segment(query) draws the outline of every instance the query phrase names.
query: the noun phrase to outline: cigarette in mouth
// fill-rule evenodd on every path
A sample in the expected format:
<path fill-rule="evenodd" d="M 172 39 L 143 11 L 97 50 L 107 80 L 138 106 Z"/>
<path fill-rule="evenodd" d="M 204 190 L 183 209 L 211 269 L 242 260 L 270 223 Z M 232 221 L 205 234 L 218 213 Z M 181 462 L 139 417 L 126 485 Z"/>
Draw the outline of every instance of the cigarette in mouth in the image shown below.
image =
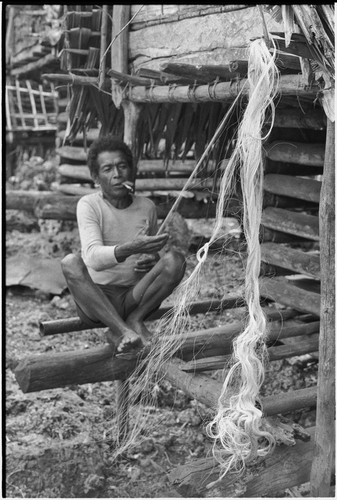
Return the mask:
<path fill-rule="evenodd" d="M 128 189 L 128 190 L 133 191 L 133 185 L 127 184 L 129 183 L 124 182 L 124 183 L 121 184 Z"/>

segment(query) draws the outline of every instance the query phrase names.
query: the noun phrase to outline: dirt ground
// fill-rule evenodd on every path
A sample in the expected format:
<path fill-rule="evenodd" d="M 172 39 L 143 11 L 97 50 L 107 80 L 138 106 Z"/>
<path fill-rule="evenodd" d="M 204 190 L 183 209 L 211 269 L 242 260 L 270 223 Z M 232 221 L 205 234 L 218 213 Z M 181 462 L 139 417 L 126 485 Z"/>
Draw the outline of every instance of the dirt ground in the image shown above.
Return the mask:
<path fill-rule="evenodd" d="M 111 462 L 111 447 L 113 443 L 115 404 L 115 382 L 107 382 L 74 386 L 52 390 L 24 394 L 19 387 L 13 372 L 17 362 L 31 355 L 85 349 L 105 343 L 104 330 L 98 329 L 40 338 L 38 331 L 38 321 L 76 316 L 74 304 L 67 291 L 59 298 L 28 288 L 18 286 L 6 288 L 6 474 L 6 496 L 13 498 L 58 498 L 62 497 L 139 498 L 180 497 L 179 493 L 169 482 L 168 473 L 177 466 L 191 460 L 206 456 L 212 445 L 205 432 L 205 426 L 211 414 L 207 408 L 165 382 L 153 388 L 157 397 L 157 407 L 148 408 L 149 428 L 154 429 L 141 448 L 133 448 L 117 462 Z M 78 234 L 68 225 L 59 225 L 52 233 L 38 227 L 26 233 L 13 229 L 6 232 L 6 255 L 10 256 L 23 252 L 34 255 L 41 254 L 59 258 L 78 246 Z M 204 267 L 199 298 L 221 298 L 228 294 L 242 290 L 244 255 L 231 250 L 224 255 L 213 251 Z M 272 362 L 268 365 L 262 395 L 266 395 L 315 385 L 317 380 L 317 363 L 307 357 Z M 213 327 L 241 318 L 244 312 L 241 308 L 219 314 L 209 313 L 193 317 L 193 327 L 197 329 Z M 291 416 L 305 428 L 314 425 L 315 415 L 313 411 L 303 411 Z M 187 274 L 191 271 L 197 259 L 192 251 L 188 258 Z M 280 496 L 297 496 L 293 492 L 285 491 Z M 172 296 L 166 303 L 172 303 Z M 148 323 L 150 330 L 154 326 Z M 211 489 L 208 496 L 213 496 Z"/>

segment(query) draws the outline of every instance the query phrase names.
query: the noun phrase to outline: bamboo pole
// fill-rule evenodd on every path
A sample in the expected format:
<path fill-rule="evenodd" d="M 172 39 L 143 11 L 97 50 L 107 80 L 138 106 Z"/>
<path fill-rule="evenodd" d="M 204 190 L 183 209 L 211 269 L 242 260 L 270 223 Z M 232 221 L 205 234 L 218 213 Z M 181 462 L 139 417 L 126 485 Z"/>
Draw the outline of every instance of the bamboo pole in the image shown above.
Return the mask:
<path fill-rule="evenodd" d="M 208 85 L 189 86 L 183 85 L 176 86 L 173 90 L 171 85 L 162 85 L 150 87 L 142 86 L 136 86 L 125 88 L 125 98 L 133 102 L 141 103 L 188 102 L 232 101 L 238 94 L 243 87 L 242 94 L 248 96 L 249 89 L 246 79 L 242 79 L 234 84 L 231 82 L 221 82 Z M 278 88 L 279 92 L 282 96 L 291 96 L 304 97 L 308 99 L 315 99 L 319 90 L 318 85 L 313 85 L 309 88 L 300 79 L 298 75 L 281 75 Z M 92 85 L 97 86 L 97 77 L 86 77 L 81 75 L 51 74 L 46 73 L 41 76 L 50 81 L 57 81 L 63 83 L 70 83 L 74 85 L 81 85 L 85 86 Z M 105 79 L 105 83 L 111 80 Z"/>
<path fill-rule="evenodd" d="M 108 18 L 108 5 L 103 5 L 102 13 L 101 32 L 100 58 L 99 73 L 99 88 L 100 90 L 103 86 L 105 78 L 106 62 L 106 55 L 105 53 L 107 45 Z"/>
<path fill-rule="evenodd" d="M 335 401 L 335 260 L 335 144 L 335 135 L 334 124 L 328 118 L 324 168 L 319 214 L 320 228 L 321 300 L 321 320 L 319 350 L 318 395 L 314 455 L 311 471 L 311 494 L 315 497 L 327 497 L 332 496 L 330 486 L 335 436 L 334 423 Z"/>

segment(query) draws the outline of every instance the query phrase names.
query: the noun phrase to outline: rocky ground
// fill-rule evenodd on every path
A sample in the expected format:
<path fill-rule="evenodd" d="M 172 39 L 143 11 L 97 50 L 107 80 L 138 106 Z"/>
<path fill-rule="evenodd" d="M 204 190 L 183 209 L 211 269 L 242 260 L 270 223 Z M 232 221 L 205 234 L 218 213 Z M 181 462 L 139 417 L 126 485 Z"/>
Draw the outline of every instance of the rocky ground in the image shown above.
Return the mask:
<path fill-rule="evenodd" d="M 104 330 L 98 329 L 39 338 L 38 327 L 40 321 L 68 317 L 76 315 L 74 303 L 66 291 L 61 296 L 49 294 L 29 287 L 11 286 L 6 288 L 6 428 L 4 438 L 6 442 L 6 496 L 13 498 L 70 498 L 89 497 L 112 498 L 124 497 L 135 498 L 180 497 L 180 493 L 169 482 L 168 475 L 175 467 L 188 461 L 203 457 L 210 451 L 211 443 L 205 432 L 205 426 L 211 415 L 207 408 L 165 382 L 153 387 L 157 402 L 156 406 L 147 408 L 150 434 L 141 447 L 135 446 L 116 462 L 111 459 L 114 444 L 115 382 L 106 382 L 73 386 L 34 393 L 23 393 L 19 387 L 13 371 L 18 362 L 31 355 L 85 349 L 105 343 Z M 31 220 L 21 213 L 7 212 L 6 257 L 25 254 L 59 259 L 67 253 L 77 249 L 79 244 L 77 231 L 72 224 Z M 222 255 L 219 251 L 213 251 L 206 262 L 200 281 L 199 298 L 222 298 L 228 294 L 242 290 L 244 254 L 232 249 Z M 309 356 L 271 362 L 266 369 L 266 378 L 262 391 L 262 396 L 310 386 L 317 383 L 317 362 Z M 197 329 L 213 327 L 242 318 L 244 312 L 241 308 L 219 314 L 213 313 L 193 317 L 193 328 Z M 312 410 L 295 413 L 290 417 L 306 428 L 315 424 L 315 414 Z M 309 490 L 304 486 L 280 493 L 283 497 L 307 495 Z M 190 251 L 188 257 L 187 274 L 191 272 L 196 262 L 195 252 Z M 214 372 L 211 376 L 217 378 L 222 373 Z M 130 417 L 134 417 L 135 408 L 131 408 Z M 155 327 L 154 323 L 148 323 L 150 329 Z M 214 496 L 211 489 L 206 496 Z M 166 301 L 172 304 L 173 296 Z"/>

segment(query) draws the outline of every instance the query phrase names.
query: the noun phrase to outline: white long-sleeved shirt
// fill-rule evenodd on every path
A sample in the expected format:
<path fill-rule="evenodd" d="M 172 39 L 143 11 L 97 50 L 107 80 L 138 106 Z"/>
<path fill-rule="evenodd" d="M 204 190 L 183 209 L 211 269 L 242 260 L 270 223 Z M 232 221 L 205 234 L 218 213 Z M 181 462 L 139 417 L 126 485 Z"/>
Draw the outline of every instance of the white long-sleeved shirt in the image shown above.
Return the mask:
<path fill-rule="evenodd" d="M 116 246 L 133 240 L 139 235 L 155 235 L 157 230 L 157 215 L 154 203 L 149 199 L 143 197 L 132 195 L 133 200 L 130 206 L 124 209 L 118 209 L 111 205 L 103 196 L 101 192 L 83 196 L 77 204 L 77 217 L 81 246 L 81 254 L 91 277 L 95 283 L 104 284 L 112 284 L 124 286 L 131 286 L 138 282 L 142 275 L 134 271 L 135 262 L 139 259 L 140 255 L 131 255 L 124 262 L 118 263 L 115 256 L 114 250 Z"/>

